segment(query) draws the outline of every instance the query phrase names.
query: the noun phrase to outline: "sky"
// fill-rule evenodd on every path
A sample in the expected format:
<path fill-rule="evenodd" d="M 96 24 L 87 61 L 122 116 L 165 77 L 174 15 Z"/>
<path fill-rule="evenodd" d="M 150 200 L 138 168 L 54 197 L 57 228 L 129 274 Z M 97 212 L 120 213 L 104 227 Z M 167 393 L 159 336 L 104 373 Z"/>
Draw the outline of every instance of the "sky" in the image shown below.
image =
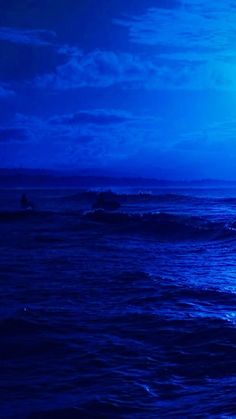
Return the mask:
<path fill-rule="evenodd" d="M 177 179 L 196 179 L 201 178 L 236 179 L 236 3 L 231 0 L 41 0 L 0 0 L 0 168 L 36 168 L 85 171 L 92 173 Z"/>

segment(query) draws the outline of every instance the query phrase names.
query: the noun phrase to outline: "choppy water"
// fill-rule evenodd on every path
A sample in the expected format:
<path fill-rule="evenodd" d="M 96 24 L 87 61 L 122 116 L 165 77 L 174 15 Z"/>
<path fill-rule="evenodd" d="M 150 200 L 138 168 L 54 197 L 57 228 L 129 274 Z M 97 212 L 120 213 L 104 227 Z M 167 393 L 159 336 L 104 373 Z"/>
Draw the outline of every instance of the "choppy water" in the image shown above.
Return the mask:
<path fill-rule="evenodd" d="M 155 190 L 140 193 L 136 190 L 119 191 L 120 210 L 116 212 L 90 211 L 96 193 L 56 190 L 32 190 L 28 192 L 35 205 L 34 212 L 22 212 L 19 207 L 20 190 L 0 191 L 0 261 L 1 279 L 0 313 L 1 359 L 0 392 L 1 400 L 0 417 L 4 419 L 119 418 L 236 418 L 236 263 L 236 189 L 198 189 Z"/>

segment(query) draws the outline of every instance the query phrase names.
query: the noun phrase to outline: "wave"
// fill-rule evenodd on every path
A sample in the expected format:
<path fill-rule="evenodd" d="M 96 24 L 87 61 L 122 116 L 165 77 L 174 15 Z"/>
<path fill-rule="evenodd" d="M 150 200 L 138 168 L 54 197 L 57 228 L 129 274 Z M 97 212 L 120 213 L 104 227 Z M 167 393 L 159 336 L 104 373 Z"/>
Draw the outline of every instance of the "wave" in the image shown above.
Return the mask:
<path fill-rule="evenodd" d="M 122 204 L 141 203 L 161 202 L 186 203 L 192 202 L 195 203 L 202 203 L 202 201 L 209 198 L 203 198 L 189 195 L 172 193 L 158 194 L 154 194 L 150 192 L 126 193 L 117 193 L 110 190 L 105 191 L 91 190 L 86 191 L 82 191 L 75 194 L 69 195 L 62 198 L 63 201 L 75 202 L 88 203 L 93 204 L 98 196 L 102 193 L 108 197 L 116 200 Z"/>
<path fill-rule="evenodd" d="M 102 193 L 113 199 L 117 201 L 121 204 L 129 204 L 162 203 L 170 204 L 172 203 L 178 205 L 191 204 L 196 206 L 205 204 L 214 205 L 224 204 L 229 205 L 236 205 L 236 197 L 228 197 L 204 196 L 198 196 L 181 193 L 153 193 L 149 191 L 145 192 L 141 191 L 136 193 L 124 193 L 114 192 L 111 190 L 85 190 L 71 195 L 67 195 L 61 198 L 64 202 L 79 203 L 93 204 L 101 193 Z"/>
<path fill-rule="evenodd" d="M 80 211 L 61 211 L 55 212 L 51 211 L 42 211 L 26 212 L 22 211 L 10 212 L 0 212 L 0 222 L 25 222 L 32 221 L 33 223 L 40 224 L 47 222 L 53 225 L 61 231 L 65 232 L 69 229 L 95 229 L 100 225 L 107 229 L 107 232 L 112 232 L 138 234 L 150 234 L 158 238 L 183 240 L 186 239 L 195 239 L 218 240 L 236 237 L 236 224 L 235 219 L 226 223 L 223 221 L 211 221 L 205 217 L 182 215 L 161 212 L 133 213 L 118 211 L 111 212 L 101 209 L 97 209 L 86 212 Z M 39 240 L 47 240 L 47 237 L 40 237 Z M 64 221 L 67 221 L 66 226 Z"/>
<path fill-rule="evenodd" d="M 223 222 L 213 222 L 201 217 L 179 215 L 164 213 L 158 213 L 132 214 L 121 212 L 110 213 L 103 210 L 96 210 L 85 213 L 82 218 L 84 221 L 88 221 L 99 224 L 109 225 L 115 227 L 118 232 L 148 233 L 162 238 L 191 239 L 209 239 L 213 240 L 231 238 L 236 235 L 236 228 L 232 225 L 227 225 Z"/>
<path fill-rule="evenodd" d="M 131 213 L 123 211 L 107 211 L 103 209 L 97 209 L 85 212 L 81 210 L 73 210 L 67 211 L 62 209 L 58 211 L 22 211 L 8 212 L 4 211 L 0 212 L 0 222 L 6 223 L 21 222 L 26 222 L 30 221 L 37 224 L 49 223 L 55 226 L 58 230 L 64 232 L 77 229 L 95 229 L 99 225 L 120 233 L 145 234 L 150 234 L 163 239 L 175 239 L 179 240 L 183 239 L 195 239 L 218 240 L 236 237 L 236 222 L 234 219 L 226 221 L 211 221 L 207 218 L 202 216 L 180 215 L 172 213 L 156 212 Z M 46 241 L 55 240 L 47 235 L 38 237 L 38 240 Z"/>

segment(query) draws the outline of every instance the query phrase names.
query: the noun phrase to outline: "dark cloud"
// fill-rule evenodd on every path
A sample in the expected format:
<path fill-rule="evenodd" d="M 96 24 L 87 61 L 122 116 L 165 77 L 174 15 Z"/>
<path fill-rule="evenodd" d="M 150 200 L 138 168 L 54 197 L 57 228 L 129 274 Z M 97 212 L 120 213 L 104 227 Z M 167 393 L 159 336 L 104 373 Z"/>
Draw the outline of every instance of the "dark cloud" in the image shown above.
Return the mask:
<path fill-rule="evenodd" d="M 0 79 L 7 83 L 14 81 L 19 82 L 29 80 L 41 75 L 56 71 L 56 68 L 63 63 L 70 57 L 78 56 L 80 52 L 78 48 L 73 46 L 61 43 L 57 43 L 56 33 L 54 31 L 39 29 L 27 30 L 29 29 L 20 29 L 16 27 L 0 27 L 0 55 L 5 58 L 0 62 Z"/>
<path fill-rule="evenodd" d="M 80 111 L 76 113 L 69 115 L 64 115 L 60 117 L 51 118 L 51 122 L 54 124 L 73 125 L 82 124 L 105 125 L 122 124 L 133 120 L 133 117 L 129 114 L 125 112 L 119 111 L 109 110 L 95 110 L 91 111 Z"/>
<path fill-rule="evenodd" d="M 50 46 L 40 47 L 30 44 L 21 44 L 9 43 L 3 40 L 0 44 L 0 56 L 5 58 L 0 63 L 0 80 L 1 80 L 8 84 L 12 82 L 23 83 L 26 81 L 33 79 L 38 76 L 55 70 L 59 62 L 63 62 L 63 58 L 61 54 L 59 55 L 56 48 Z"/>
<path fill-rule="evenodd" d="M 27 140 L 28 137 L 26 132 L 24 129 L 18 128 L 0 128 L 0 140 L 1 144 L 3 142 L 20 141 L 19 142 Z"/>
<path fill-rule="evenodd" d="M 21 154 L 23 153 L 28 162 L 32 163 L 31 156 L 44 159 L 46 152 L 47 161 L 49 165 L 57 160 L 58 164 L 69 165 L 78 163 L 81 167 L 88 162 L 92 165 L 102 165 L 104 161 L 120 162 L 125 159 L 136 158 L 137 153 L 143 153 L 143 138 L 145 138 L 145 147 L 153 142 L 157 140 L 159 119 L 148 116 L 140 116 L 121 110 L 116 110 L 104 109 L 98 110 L 82 110 L 74 114 L 58 116 L 46 119 L 31 115 L 27 115 L 17 114 L 10 127 L 0 129 L 0 143 L 5 147 L 4 152 L 12 150 L 12 155 L 11 159 L 19 164 L 19 156 L 13 153 L 19 145 Z"/>

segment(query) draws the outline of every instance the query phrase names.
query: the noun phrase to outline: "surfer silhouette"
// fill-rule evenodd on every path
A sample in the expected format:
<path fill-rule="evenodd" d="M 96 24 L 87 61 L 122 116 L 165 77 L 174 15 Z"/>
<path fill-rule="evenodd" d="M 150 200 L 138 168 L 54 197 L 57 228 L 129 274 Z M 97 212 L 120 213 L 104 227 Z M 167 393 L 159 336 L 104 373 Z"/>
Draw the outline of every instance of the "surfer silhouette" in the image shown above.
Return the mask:
<path fill-rule="evenodd" d="M 93 205 L 92 208 L 95 209 L 103 209 L 108 211 L 112 211 L 117 210 L 120 206 L 120 204 L 116 198 L 116 195 L 109 191 L 105 192 L 101 192 L 97 197 L 96 201 Z"/>
<path fill-rule="evenodd" d="M 20 200 L 21 208 L 25 210 L 31 210 L 33 209 L 33 205 L 32 204 L 29 200 L 26 194 L 24 193 L 23 193 Z"/>

